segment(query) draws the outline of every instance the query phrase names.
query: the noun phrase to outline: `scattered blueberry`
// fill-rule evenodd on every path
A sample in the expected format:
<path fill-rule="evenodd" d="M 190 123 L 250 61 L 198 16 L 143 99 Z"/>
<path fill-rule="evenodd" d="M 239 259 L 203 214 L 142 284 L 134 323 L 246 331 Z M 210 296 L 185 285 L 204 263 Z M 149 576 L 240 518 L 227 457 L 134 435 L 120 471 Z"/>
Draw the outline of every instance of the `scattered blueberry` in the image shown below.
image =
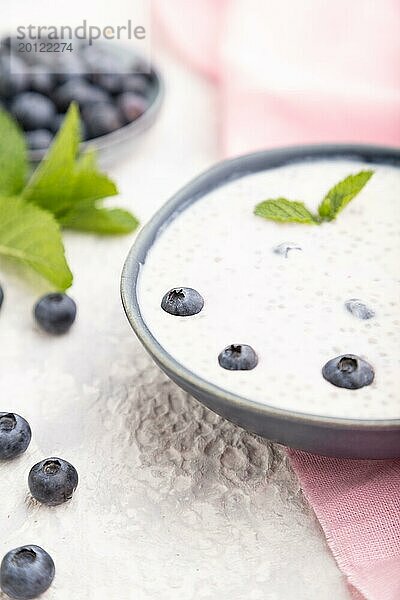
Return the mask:
<path fill-rule="evenodd" d="M 347 301 L 346 300 L 345 305 L 346 309 L 354 316 L 359 319 L 364 320 L 369 320 L 375 316 L 375 312 L 366 305 L 365 303 L 358 299 L 351 299 Z"/>
<path fill-rule="evenodd" d="M 297 244 L 292 242 L 284 242 L 280 244 L 273 248 L 274 253 L 275 253 L 288 259 L 288 255 L 289 251 L 294 250 L 300 250 L 301 252 L 302 248 Z"/>
<path fill-rule="evenodd" d="M 117 97 L 117 104 L 126 123 L 129 123 L 135 120 L 143 114 L 147 108 L 147 104 L 143 97 L 131 92 L 125 92 Z"/>
<path fill-rule="evenodd" d="M 29 445 L 31 440 L 31 430 L 27 421 L 19 415 L 12 413 L 0 412 L 0 460 L 8 460 L 16 457 L 25 452 Z"/>
<path fill-rule="evenodd" d="M 1 308 L 4 298 L 4 294 L 1 284 L 0 286 L 0 308 Z"/>
<path fill-rule="evenodd" d="M 161 304 L 162 309 L 168 313 L 177 316 L 191 316 L 200 312 L 204 305 L 204 301 L 201 295 L 194 289 L 186 287 L 178 287 L 170 290 L 163 297 Z"/>
<path fill-rule="evenodd" d="M 369 363 L 357 356 L 352 354 L 346 354 L 334 358 L 328 361 L 324 366 L 322 370 L 323 377 L 332 384 L 338 387 L 350 389 L 358 389 L 371 384 L 374 379 L 374 371 L 372 367 Z"/>
<path fill-rule="evenodd" d="M 55 572 L 55 565 L 50 555 L 41 547 L 34 545 L 28 545 L 13 549 L 6 554 L 2 561 L 0 569 L 0 586 L 3 592 L 13 599 L 20 600 L 30 600 L 38 597 L 46 591 L 50 586 L 54 578 Z"/>
<path fill-rule="evenodd" d="M 58 108 L 61 112 L 65 112 L 72 101 L 76 101 L 79 105 L 82 108 L 90 105 L 92 108 L 95 103 L 106 103 L 109 99 L 108 94 L 103 90 L 80 78 L 79 78 L 69 80 L 56 90 L 53 96 L 55 102 Z"/>
<path fill-rule="evenodd" d="M 26 132 L 26 135 L 25 135 L 28 148 L 31 150 L 43 150 L 48 148 L 52 142 L 53 136 L 48 130 L 44 129 L 36 129 L 38 130 L 30 131 Z"/>
<path fill-rule="evenodd" d="M 11 105 L 11 112 L 16 119 L 25 130 L 44 129 L 50 129 L 54 117 L 56 113 L 55 107 L 52 101 L 44 95 L 33 92 L 26 92 L 15 97 Z"/>
<path fill-rule="evenodd" d="M 120 128 L 123 124 L 122 120 L 118 111 L 111 103 L 99 103 L 97 105 L 83 108 L 83 116 L 87 129 L 88 134 L 90 138 L 95 138 L 112 132 Z"/>
<path fill-rule="evenodd" d="M 47 332 L 53 334 L 62 334 L 67 332 L 75 320 L 76 314 L 76 305 L 73 299 L 63 293 L 51 293 L 42 297 L 36 304 L 34 308 L 34 313 L 37 323 Z"/>
<path fill-rule="evenodd" d="M 258 363 L 258 359 L 257 355 L 251 346 L 243 344 L 231 344 L 224 349 L 218 356 L 218 361 L 221 367 L 228 370 L 250 370 L 256 367 Z"/>
<path fill-rule="evenodd" d="M 63 503 L 72 498 L 78 484 L 78 475 L 76 469 L 68 462 L 59 458 L 48 458 L 33 466 L 29 474 L 28 481 L 29 488 L 32 495 L 35 499 L 44 504 L 51 506 L 55 506 Z"/>

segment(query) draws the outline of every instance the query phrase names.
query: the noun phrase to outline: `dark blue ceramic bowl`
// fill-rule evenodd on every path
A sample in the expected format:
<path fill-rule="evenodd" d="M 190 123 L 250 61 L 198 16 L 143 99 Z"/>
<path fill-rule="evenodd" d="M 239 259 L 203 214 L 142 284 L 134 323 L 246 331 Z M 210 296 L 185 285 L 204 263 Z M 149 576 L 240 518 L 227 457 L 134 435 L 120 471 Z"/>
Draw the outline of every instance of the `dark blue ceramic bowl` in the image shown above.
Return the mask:
<path fill-rule="evenodd" d="M 390 420 L 362 420 L 334 418 L 279 409 L 244 398 L 224 390 L 190 372 L 166 352 L 147 327 L 143 319 L 138 301 L 136 286 L 140 270 L 145 263 L 147 254 L 159 232 L 181 212 L 213 189 L 231 180 L 245 175 L 299 161 L 326 158 L 346 158 L 364 161 L 368 163 L 392 164 L 400 168 L 400 150 L 380 147 L 356 145 L 320 145 L 285 148 L 260 152 L 222 162 L 204 173 L 183 188 L 162 207 L 142 230 L 128 256 L 123 269 L 121 284 L 122 300 L 127 317 L 137 336 L 159 367 L 177 384 L 209 408 L 229 420 L 246 429 L 269 439 L 291 447 L 329 456 L 378 459 L 400 457 L 400 419 Z"/>

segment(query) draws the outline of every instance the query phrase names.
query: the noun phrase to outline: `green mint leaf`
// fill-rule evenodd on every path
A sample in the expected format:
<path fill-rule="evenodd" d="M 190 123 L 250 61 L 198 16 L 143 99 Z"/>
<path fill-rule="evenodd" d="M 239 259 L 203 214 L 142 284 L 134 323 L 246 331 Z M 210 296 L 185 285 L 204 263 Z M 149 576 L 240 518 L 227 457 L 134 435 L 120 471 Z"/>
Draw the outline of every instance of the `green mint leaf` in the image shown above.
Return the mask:
<path fill-rule="evenodd" d="M 18 195 L 23 188 L 26 180 L 28 167 L 26 145 L 24 136 L 17 125 L 13 120 L 5 111 L 0 109 L 0 194 L 7 196 Z"/>
<path fill-rule="evenodd" d="M 29 204 L 19 197 L 8 198 L 0 197 L 0 255 L 20 261 L 29 266 L 50 282 L 56 289 L 64 291 L 72 285 L 72 275 L 65 258 L 64 249 L 59 226 L 51 214 L 33 205 Z"/>
<path fill-rule="evenodd" d="M 71 199 L 72 176 L 80 141 L 79 118 L 79 113 L 76 105 L 72 104 L 69 109 L 61 127 L 46 155 L 34 172 L 23 192 L 24 199 L 50 211 L 55 214 L 70 207 Z"/>
<path fill-rule="evenodd" d="M 81 205 L 74 208 L 60 219 L 60 223 L 63 227 L 83 231 L 87 231 L 105 235 L 126 234 L 135 230 L 140 222 L 129 212 L 121 209 L 115 209 L 97 208 L 92 205 Z"/>
<path fill-rule="evenodd" d="M 47 154 L 32 176 L 23 193 L 25 199 L 51 212 L 58 218 L 80 202 L 90 200 L 94 201 L 118 194 L 117 188 L 114 182 L 97 169 L 95 153 L 90 151 L 77 160 L 77 154 L 79 149 L 80 137 L 79 112 L 75 104 L 71 104 L 63 124 Z"/>
<path fill-rule="evenodd" d="M 319 206 L 318 211 L 321 218 L 328 221 L 333 220 L 342 209 L 360 192 L 372 176 L 374 172 L 371 169 L 366 171 L 361 171 L 355 175 L 350 175 L 338 183 L 329 190 Z"/>
<path fill-rule="evenodd" d="M 302 202 L 288 200 L 282 197 L 268 200 L 262 202 L 255 207 L 255 214 L 264 218 L 267 219 L 280 222 L 294 222 L 306 224 L 316 224 L 318 221 L 314 215 L 310 212 Z"/>
<path fill-rule="evenodd" d="M 96 152 L 92 150 L 88 150 L 85 154 L 80 157 L 75 167 L 73 191 L 71 193 L 74 200 L 73 204 L 83 201 L 94 201 L 113 196 L 118 194 L 118 190 L 116 184 L 104 173 L 98 170 Z"/>

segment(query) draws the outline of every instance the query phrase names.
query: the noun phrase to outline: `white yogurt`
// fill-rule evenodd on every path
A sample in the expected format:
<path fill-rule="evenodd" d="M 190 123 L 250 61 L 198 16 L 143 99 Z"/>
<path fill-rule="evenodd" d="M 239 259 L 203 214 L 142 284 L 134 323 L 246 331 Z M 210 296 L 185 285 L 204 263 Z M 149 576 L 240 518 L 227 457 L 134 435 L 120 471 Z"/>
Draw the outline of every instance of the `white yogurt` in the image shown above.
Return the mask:
<path fill-rule="evenodd" d="M 323 160 L 295 164 L 244 177 L 216 189 L 193 204 L 168 225 L 151 248 L 140 274 L 138 296 L 142 314 L 150 331 L 171 356 L 198 376 L 222 388 L 263 404 L 306 413 L 346 418 L 375 419 L 400 419 L 400 267 L 400 170 L 389 166 L 373 165 L 375 174 L 360 193 L 333 222 L 317 226 L 273 223 L 253 214 L 254 206 L 263 200 L 280 196 L 303 201 L 314 211 L 327 190 L 345 176 L 370 167 L 358 162 L 339 160 Z M 321 369 L 330 358 L 350 352 L 364 358 L 375 368 L 375 379 L 372 385 L 356 390 L 337 388 L 322 378 Z M 203 310 L 193 317 L 175 317 L 160 309 L 161 298 L 170 289 L 178 286 L 192 287 L 199 291 L 205 302 Z M 258 366 L 251 371 L 227 371 L 219 366 L 217 358 L 222 349 L 232 343 L 252 345 L 259 358 Z M 345 302 L 355 298 L 363 300 L 376 315 L 368 320 L 359 320 L 345 308 Z M 283 242 L 293 242 L 303 250 L 290 250 L 287 257 L 272 250 Z"/>

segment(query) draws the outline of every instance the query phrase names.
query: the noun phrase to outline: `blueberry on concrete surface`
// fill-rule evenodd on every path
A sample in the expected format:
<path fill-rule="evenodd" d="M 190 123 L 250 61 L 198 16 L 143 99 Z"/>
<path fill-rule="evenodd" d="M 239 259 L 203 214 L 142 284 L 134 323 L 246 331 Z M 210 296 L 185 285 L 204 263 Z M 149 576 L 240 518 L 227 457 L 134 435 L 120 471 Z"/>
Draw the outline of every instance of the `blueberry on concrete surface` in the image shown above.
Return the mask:
<path fill-rule="evenodd" d="M 76 469 L 68 462 L 59 458 L 49 458 L 40 462 L 33 466 L 29 474 L 28 481 L 29 488 L 32 495 L 35 499 L 44 504 L 51 506 L 55 506 L 63 503 L 71 499 L 78 484 L 78 475 Z"/>
<path fill-rule="evenodd" d="M 251 346 L 244 344 L 232 344 L 228 346 L 219 354 L 218 359 L 219 365 L 223 368 L 229 370 L 250 370 L 256 367 L 258 363 L 258 357 L 254 350 Z"/>
<path fill-rule="evenodd" d="M 334 358 L 328 361 L 324 366 L 322 370 L 323 377 L 332 384 L 338 387 L 350 389 L 358 389 L 371 384 L 374 379 L 374 371 L 372 367 L 368 362 L 353 354 L 346 354 Z"/>
<path fill-rule="evenodd" d="M 1 308 L 4 298 L 4 294 L 1 284 L 0 286 L 0 308 Z"/>
<path fill-rule="evenodd" d="M 10 109 L 12 114 L 26 132 L 37 129 L 50 129 L 52 124 L 53 119 L 56 113 L 56 108 L 52 101 L 44 95 L 34 92 L 26 92 L 16 96 L 12 102 Z"/>
<path fill-rule="evenodd" d="M 15 458 L 25 452 L 29 445 L 31 440 L 31 429 L 27 421 L 22 417 L 14 413 L 0 412 L 0 460 L 7 460 Z"/>
<path fill-rule="evenodd" d="M 47 332 L 53 334 L 62 334 L 67 332 L 75 321 L 77 309 L 74 300 L 64 293 L 51 293 L 42 297 L 36 304 L 34 308 L 34 315 L 37 322 L 40 327 Z"/>
<path fill-rule="evenodd" d="M 0 586 L 3 592 L 11 598 L 18 600 L 30 600 L 38 597 L 46 591 L 50 586 L 54 578 L 55 572 L 55 565 L 50 555 L 41 547 L 34 545 L 28 545 L 13 549 L 6 554 L 2 561 L 0 569 Z"/>
<path fill-rule="evenodd" d="M 200 312 L 204 305 L 204 301 L 201 295 L 195 289 L 187 287 L 177 287 L 168 291 L 164 296 L 161 303 L 161 306 L 164 311 L 172 315 L 179 316 L 191 316 Z"/>
<path fill-rule="evenodd" d="M 345 302 L 345 307 L 352 315 L 361 320 L 369 320 L 375 316 L 375 312 L 366 305 L 365 303 L 358 299 L 350 299 Z"/>

